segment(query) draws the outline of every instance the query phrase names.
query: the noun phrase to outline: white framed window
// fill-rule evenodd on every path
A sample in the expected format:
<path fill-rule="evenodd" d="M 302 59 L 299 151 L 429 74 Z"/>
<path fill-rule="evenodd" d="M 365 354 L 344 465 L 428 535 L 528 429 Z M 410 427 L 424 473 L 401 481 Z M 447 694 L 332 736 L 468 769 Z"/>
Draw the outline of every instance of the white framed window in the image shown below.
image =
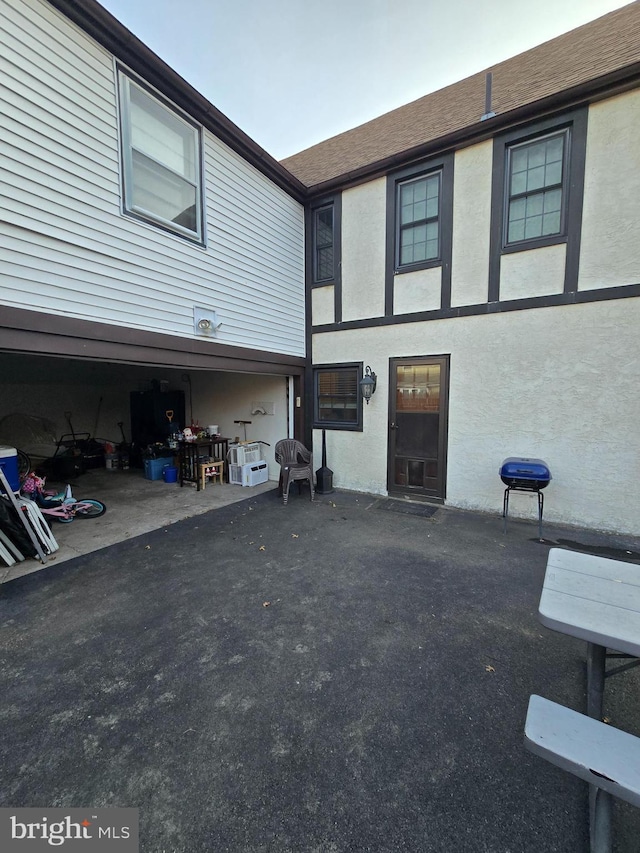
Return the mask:
<path fill-rule="evenodd" d="M 204 240 L 202 205 L 201 134 L 199 127 L 191 122 L 120 70 L 119 75 L 121 145 L 123 185 L 123 208 L 125 213 L 202 244 Z"/>

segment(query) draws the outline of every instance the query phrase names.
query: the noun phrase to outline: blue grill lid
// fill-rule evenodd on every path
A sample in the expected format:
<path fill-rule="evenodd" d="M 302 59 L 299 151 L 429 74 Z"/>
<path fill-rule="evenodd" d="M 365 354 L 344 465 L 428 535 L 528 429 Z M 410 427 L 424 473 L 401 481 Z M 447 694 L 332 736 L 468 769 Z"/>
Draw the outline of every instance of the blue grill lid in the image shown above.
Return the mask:
<path fill-rule="evenodd" d="M 543 460 L 523 457 L 509 457 L 503 461 L 502 465 L 499 472 L 501 477 L 523 480 L 550 481 L 552 476 L 548 466 Z"/>

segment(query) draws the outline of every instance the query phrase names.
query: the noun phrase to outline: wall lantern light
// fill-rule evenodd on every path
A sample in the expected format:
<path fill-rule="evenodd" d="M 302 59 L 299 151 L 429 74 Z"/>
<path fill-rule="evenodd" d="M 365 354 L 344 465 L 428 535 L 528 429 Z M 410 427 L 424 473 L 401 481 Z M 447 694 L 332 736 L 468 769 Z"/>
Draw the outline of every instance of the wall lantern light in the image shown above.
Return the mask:
<path fill-rule="evenodd" d="M 375 373 L 371 370 L 370 366 L 366 366 L 365 370 L 365 374 L 359 383 L 362 395 L 368 406 L 369 401 L 375 392 L 376 388 L 377 377 Z"/>

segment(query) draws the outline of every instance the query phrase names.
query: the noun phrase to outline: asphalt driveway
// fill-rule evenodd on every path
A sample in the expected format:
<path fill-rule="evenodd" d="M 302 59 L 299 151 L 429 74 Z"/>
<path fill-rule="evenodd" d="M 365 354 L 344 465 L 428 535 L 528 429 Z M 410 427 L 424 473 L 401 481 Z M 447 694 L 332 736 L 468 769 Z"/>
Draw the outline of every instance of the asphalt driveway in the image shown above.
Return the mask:
<path fill-rule="evenodd" d="M 640 541 L 544 525 L 545 542 L 537 541 L 537 524 L 513 521 L 504 536 L 500 517 L 431 508 L 416 516 L 383 499 L 340 492 L 312 502 L 293 493 L 286 509 L 272 491 L 11 581 L 0 588 L 2 626 L 0 693 L 0 806 L 138 807 L 142 853 L 263 853 L 429 852 L 568 853 L 587 850 L 587 786 L 525 751 L 522 728 L 531 692 L 584 711 L 584 643 L 545 629 L 537 622 L 536 611 L 549 546 L 558 545 L 640 562 Z M 611 722 L 640 735 L 639 670 L 612 679 L 605 696 Z M 616 851 L 637 853 L 640 827 L 636 810 L 616 804 Z"/>

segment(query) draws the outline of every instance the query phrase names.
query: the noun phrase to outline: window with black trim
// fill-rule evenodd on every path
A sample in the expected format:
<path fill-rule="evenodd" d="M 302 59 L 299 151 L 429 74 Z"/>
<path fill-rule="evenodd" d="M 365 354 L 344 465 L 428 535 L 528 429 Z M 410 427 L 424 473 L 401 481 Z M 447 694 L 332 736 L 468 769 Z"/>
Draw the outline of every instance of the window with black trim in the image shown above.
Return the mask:
<path fill-rule="evenodd" d="M 385 316 L 394 315 L 395 281 L 397 276 L 431 268 L 441 268 L 441 285 L 440 304 L 443 310 L 451 306 L 451 275 L 453 212 L 454 156 L 450 151 L 391 173 L 387 177 L 385 271 Z"/>
<path fill-rule="evenodd" d="M 119 70 L 120 116 L 124 212 L 186 238 L 203 243 L 201 140 L 200 128 L 130 77 Z"/>
<path fill-rule="evenodd" d="M 507 163 L 505 235 L 505 245 L 562 234 L 564 230 L 564 204 L 566 173 L 565 163 L 568 149 L 569 129 L 526 142 L 512 145 L 507 148 Z"/>
<path fill-rule="evenodd" d="M 493 161 L 488 302 L 500 302 L 501 257 L 505 255 L 565 243 L 566 249 L 564 292 L 576 292 L 578 284 L 588 118 L 588 109 L 584 106 L 498 134 L 493 140 Z"/>
<path fill-rule="evenodd" d="M 329 204 L 313 210 L 313 277 L 314 283 L 324 283 L 334 280 L 334 204 Z"/>
<path fill-rule="evenodd" d="M 440 259 L 440 239 L 439 232 L 441 171 L 398 183 L 397 188 L 396 213 L 396 269 Z"/>
<path fill-rule="evenodd" d="M 335 285 L 339 289 L 341 274 L 341 197 L 339 193 L 329 197 L 319 198 L 311 203 L 308 213 L 307 246 L 307 265 L 311 286 Z M 336 292 L 337 307 L 339 307 L 340 293 Z"/>
<path fill-rule="evenodd" d="M 314 427 L 362 431 L 362 400 L 359 383 L 362 378 L 362 364 L 342 364 L 314 368 Z"/>

